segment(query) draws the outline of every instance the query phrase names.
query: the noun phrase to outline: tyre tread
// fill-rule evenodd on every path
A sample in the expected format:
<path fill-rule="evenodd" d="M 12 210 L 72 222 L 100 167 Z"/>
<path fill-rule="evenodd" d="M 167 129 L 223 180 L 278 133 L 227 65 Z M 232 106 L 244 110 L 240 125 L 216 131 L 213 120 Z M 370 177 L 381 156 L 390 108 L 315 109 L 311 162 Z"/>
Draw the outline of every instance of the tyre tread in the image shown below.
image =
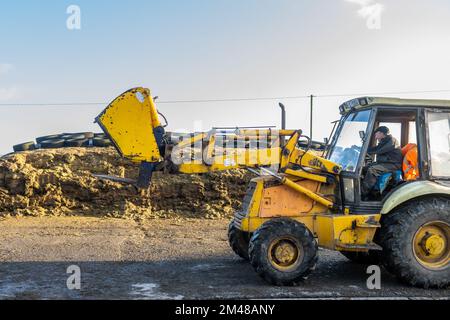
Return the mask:
<path fill-rule="evenodd" d="M 250 262 L 257 274 L 269 283 L 279 286 L 295 286 L 306 280 L 313 270 L 315 270 L 318 260 L 318 245 L 309 229 L 304 225 L 294 220 L 285 218 L 276 218 L 264 223 L 253 235 L 249 244 L 249 254 Z M 313 245 L 311 249 L 313 255 L 307 263 L 304 269 L 305 269 L 300 275 L 293 278 L 287 278 L 283 279 L 274 277 L 268 270 L 271 266 L 266 265 L 257 252 L 257 250 L 272 232 L 278 232 L 283 231 L 292 234 L 297 234 Z"/>
<path fill-rule="evenodd" d="M 424 216 L 425 213 L 435 212 L 444 219 L 449 219 L 450 213 L 450 200 L 445 198 L 438 197 L 433 199 L 426 199 L 414 201 L 405 206 L 399 208 L 394 212 L 384 217 L 382 221 L 382 226 L 379 237 L 380 244 L 383 248 L 382 257 L 383 264 L 388 271 L 396 276 L 403 282 L 417 287 L 428 288 L 444 288 L 450 286 L 450 272 L 447 267 L 447 272 L 440 273 L 440 276 L 436 276 L 435 271 L 427 270 L 424 268 L 419 269 L 410 264 L 405 257 L 404 253 L 406 244 L 403 236 L 408 233 L 408 227 L 413 223 Z"/>

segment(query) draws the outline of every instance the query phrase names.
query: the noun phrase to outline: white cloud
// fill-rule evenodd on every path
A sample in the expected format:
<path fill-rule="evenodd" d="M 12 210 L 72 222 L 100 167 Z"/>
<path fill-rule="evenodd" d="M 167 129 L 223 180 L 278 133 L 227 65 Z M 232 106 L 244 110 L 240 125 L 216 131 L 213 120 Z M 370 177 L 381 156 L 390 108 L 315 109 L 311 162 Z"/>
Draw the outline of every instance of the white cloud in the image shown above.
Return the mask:
<path fill-rule="evenodd" d="M 360 10 L 358 10 L 358 15 L 365 19 L 366 19 L 367 28 L 374 30 L 381 29 L 381 16 L 384 9 L 384 5 L 374 2 L 374 0 L 346 0 L 344 1 L 360 5 Z"/>
<path fill-rule="evenodd" d="M 374 0 L 345 0 L 345 1 L 361 5 L 362 6 L 366 6 L 374 2 L 372 1 Z"/>
<path fill-rule="evenodd" d="M 358 14 L 364 18 L 368 18 L 373 15 L 377 15 L 379 13 L 381 14 L 384 8 L 384 6 L 378 3 L 375 4 L 366 6 L 363 6 L 358 12 Z"/>
<path fill-rule="evenodd" d="M 15 87 L 11 87 L 9 88 L 0 88 L 0 101 L 8 101 L 18 97 L 19 90 Z"/>
<path fill-rule="evenodd" d="M 14 66 L 11 64 L 4 63 L 0 63 L 0 75 L 9 73 L 10 71 L 14 69 Z"/>

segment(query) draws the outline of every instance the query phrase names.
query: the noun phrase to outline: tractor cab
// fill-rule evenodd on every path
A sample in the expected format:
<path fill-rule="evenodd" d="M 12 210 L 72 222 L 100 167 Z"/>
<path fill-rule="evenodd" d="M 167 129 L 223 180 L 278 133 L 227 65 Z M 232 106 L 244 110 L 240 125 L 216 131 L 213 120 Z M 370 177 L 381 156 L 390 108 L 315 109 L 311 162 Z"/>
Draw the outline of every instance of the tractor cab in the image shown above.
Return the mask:
<path fill-rule="evenodd" d="M 342 166 L 340 195 L 344 206 L 350 209 L 350 212 L 366 213 L 379 212 L 387 198 L 404 185 L 425 180 L 437 180 L 449 182 L 450 176 L 450 102 L 435 100 L 411 100 L 388 98 L 371 98 L 367 97 L 349 101 L 340 106 L 340 110 L 342 117 L 328 149 L 326 157 Z M 376 162 L 376 156 L 371 156 L 368 152 L 369 148 L 378 145 L 373 132 L 380 126 L 386 126 L 401 148 L 403 157 L 402 167 L 396 170 L 382 174 L 368 196 L 363 195 L 361 191 L 362 181 L 367 167 Z"/>

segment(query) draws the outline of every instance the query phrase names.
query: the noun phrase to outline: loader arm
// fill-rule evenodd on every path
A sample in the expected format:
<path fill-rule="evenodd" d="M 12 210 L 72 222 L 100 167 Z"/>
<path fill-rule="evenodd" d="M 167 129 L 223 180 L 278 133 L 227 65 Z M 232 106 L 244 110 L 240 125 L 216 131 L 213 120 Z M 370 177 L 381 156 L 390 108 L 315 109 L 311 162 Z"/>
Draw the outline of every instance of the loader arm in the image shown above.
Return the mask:
<path fill-rule="evenodd" d="M 270 168 L 271 172 L 285 176 L 312 180 L 328 184 L 341 170 L 340 166 L 311 152 L 298 148 L 298 143 L 302 135 L 302 130 L 244 129 L 214 129 L 208 132 L 185 135 L 181 141 L 170 138 L 171 134 L 165 132 L 160 123 L 157 110 L 150 91 L 144 88 L 135 88 L 125 92 L 117 98 L 97 117 L 96 121 L 111 140 L 121 156 L 140 164 L 139 178 L 134 183 L 141 188 L 148 188 L 151 181 L 152 173 L 157 170 L 163 170 L 169 173 L 195 174 L 244 168 Z M 331 207 L 333 203 L 329 200 L 298 187 L 289 178 L 280 180 L 297 191 L 303 193 Z M 130 183 L 129 179 L 103 176 L 97 177 L 126 183 Z"/>

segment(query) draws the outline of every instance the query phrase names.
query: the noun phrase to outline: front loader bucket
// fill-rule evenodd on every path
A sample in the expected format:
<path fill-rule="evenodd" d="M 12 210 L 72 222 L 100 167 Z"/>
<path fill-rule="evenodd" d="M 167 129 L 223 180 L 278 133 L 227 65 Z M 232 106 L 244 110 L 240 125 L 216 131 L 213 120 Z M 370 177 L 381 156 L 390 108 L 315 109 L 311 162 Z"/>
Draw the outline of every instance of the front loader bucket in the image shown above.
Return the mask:
<path fill-rule="evenodd" d="M 153 163 L 161 161 L 161 156 L 159 148 L 161 138 L 159 134 L 155 137 L 155 133 L 160 132 L 161 128 L 154 102 L 149 90 L 144 88 L 134 88 L 122 94 L 111 103 L 106 108 L 95 120 L 100 126 L 105 133 L 111 140 L 118 151 L 120 155 L 135 162 L 144 162 Z"/>
<path fill-rule="evenodd" d="M 139 177 L 136 181 L 124 178 L 101 175 L 97 175 L 98 178 L 117 182 L 133 184 L 140 188 L 148 188 L 151 181 L 152 174 L 156 166 L 162 159 L 160 151 L 163 147 L 163 140 L 164 130 L 161 126 L 153 99 L 148 89 L 142 88 L 134 88 L 122 94 L 109 104 L 95 120 L 115 146 L 121 156 L 136 162 L 140 163 Z"/>

